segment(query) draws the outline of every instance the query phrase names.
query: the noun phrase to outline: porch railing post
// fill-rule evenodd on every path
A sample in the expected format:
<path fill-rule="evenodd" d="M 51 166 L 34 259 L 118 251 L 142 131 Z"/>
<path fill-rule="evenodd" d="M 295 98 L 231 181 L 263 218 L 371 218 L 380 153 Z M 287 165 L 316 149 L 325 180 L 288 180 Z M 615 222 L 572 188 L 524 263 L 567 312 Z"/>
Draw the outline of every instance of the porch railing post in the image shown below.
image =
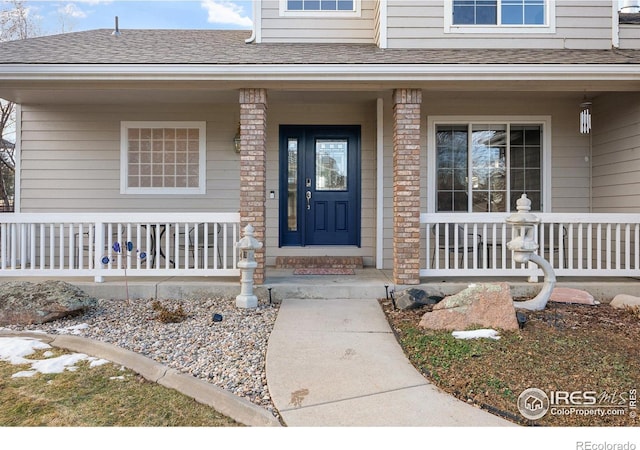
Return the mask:
<path fill-rule="evenodd" d="M 101 283 L 104 281 L 104 277 L 101 275 L 102 271 L 102 251 L 105 247 L 104 224 L 101 222 L 97 222 L 94 224 L 95 228 L 95 240 L 94 263 L 94 273 L 95 271 L 94 280 L 97 283 Z"/>

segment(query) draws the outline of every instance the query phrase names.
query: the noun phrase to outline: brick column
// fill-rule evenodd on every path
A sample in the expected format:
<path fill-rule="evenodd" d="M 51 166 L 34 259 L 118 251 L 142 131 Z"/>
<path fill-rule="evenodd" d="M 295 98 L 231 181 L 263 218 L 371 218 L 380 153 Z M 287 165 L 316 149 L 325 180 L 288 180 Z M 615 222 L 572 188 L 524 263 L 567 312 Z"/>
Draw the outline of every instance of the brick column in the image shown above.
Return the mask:
<path fill-rule="evenodd" d="M 240 90 L 239 98 L 240 108 L 240 178 L 240 219 L 242 228 L 250 223 L 255 229 L 254 235 L 256 239 L 266 245 L 265 240 L 266 195 L 266 133 L 267 91 L 263 89 L 246 88 Z M 255 253 L 255 258 L 258 264 L 254 274 L 254 282 L 261 285 L 264 281 L 265 273 L 265 247 Z"/>
<path fill-rule="evenodd" d="M 402 285 L 412 285 L 420 283 L 419 271 L 420 267 L 420 162 L 421 112 L 422 92 L 418 89 L 396 89 L 393 93 L 394 114 L 393 181 L 393 258 L 394 262 L 393 273 L 394 283 Z"/>

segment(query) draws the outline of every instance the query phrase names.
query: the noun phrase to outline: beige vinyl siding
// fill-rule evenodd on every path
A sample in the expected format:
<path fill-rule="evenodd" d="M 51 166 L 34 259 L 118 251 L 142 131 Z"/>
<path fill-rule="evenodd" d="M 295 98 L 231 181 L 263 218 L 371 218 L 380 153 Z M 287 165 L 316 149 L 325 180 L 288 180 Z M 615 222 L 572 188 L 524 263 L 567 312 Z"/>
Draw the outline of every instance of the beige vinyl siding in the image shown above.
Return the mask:
<path fill-rule="evenodd" d="M 445 33 L 444 2 L 436 1 L 428 1 L 422 2 L 406 0 L 392 0 L 388 6 L 388 48 L 560 48 L 609 49 L 611 45 L 612 3 L 607 0 L 588 0 L 579 4 L 573 0 L 556 0 L 556 29 L 554 33 L 545 32 L 515 33 L 467 33 L 455 32 Z"/>
<path fill-rule="evenodd" d="M 621 24 L 619 27 L 619 48 L 624 49 L 640 49 L 640 24 Z"/>
<path fill-rule="evenodd" d="M 594 99 L 593 117 L 593 212 L 636 213 L 640 212 L 640 94 L 636 93 L 632 94 L 605 94 Z"/>
<path fill-rule="evenodd" d="M 433 193 L 427 192 L 427 133 L 431 131 L 427 129 L 427 116 L 468 116 L 492 118 L 492 116 L 551 116 L 551 130 L 544 130 L 552 133 L 552 149 L 546 149 L 545 158 L 551 151 L 551 194 L 552 199 L 551 212 L 579 213 L 589 211 L 589 166 L 585 158 L 589 150 L 589 137 L 578 133 L 578 106 L 582 99 L 579 94 L 545 93 L 528 94 L 524 93 L 515 93 L 501 94 L 457 92 L 423 92 L 421 143 L 422 147 L 421 180 L 421 210 L 427 213 L 427 197 Z M 384 159 L 385 163 L 384 186 L 384 268 L 393 268 L 393 159 L 393 107 L 390 96 L 385 96 Z"/>
<path fill-rule="evenodd" d="M 292 42 L 301 43 L 305 42 L 344 43 L 368 43 L 373 44 L 375 40 L 375 22 L 376 0 L 362 0 L 361 7 L 361 15 L 357 17 L 331 17 L 330 13 L 320 14 L 312 17 L 280 16 L 279 0 L 263 0 L 262 5 L 262 42 Z"/>
<path fill-rule="evenodd" d="M 267 216 L 266 220 L 267 234 L 266 244 L 267 250 L 267 266 L 274 265 L 276 256 L 325 256 L 362 256 L 366 266 L 375 266 L 376 200 L 376 166 L 375 145 L 376 105 L 374 101 L 338 104 L 318 104 L 301 102 L 284 104 L 273 102 L 269 103 L 267 138 L 267 192 L 273 191 L 277 194 L 275 199 L 267 199 Z M 278 197 L 284 193 L 279 192 L 279 125 L 361 125 L 361 247 L 278 247 Z"/>
<path fill-rule="evenodd" d="M 237 212 L 239 203 L 239 157 L 233 150 L 233 138 L 237 125 L 237 114 L 229 114 L 229 111 L 239 111 L 239 105 L 169 105 L 137 106 L 102 105 L 95 106 L 69 105 L 34 106 L 23 105 L 22 123 L 21 172 L 22 187 L 21 198 L 22 212 L 161 211 L 202 211 Z M 207 122 L 207 195 L 120 195 L 120 121 L 139 120 L 167 121 L 182 120 Z"/>

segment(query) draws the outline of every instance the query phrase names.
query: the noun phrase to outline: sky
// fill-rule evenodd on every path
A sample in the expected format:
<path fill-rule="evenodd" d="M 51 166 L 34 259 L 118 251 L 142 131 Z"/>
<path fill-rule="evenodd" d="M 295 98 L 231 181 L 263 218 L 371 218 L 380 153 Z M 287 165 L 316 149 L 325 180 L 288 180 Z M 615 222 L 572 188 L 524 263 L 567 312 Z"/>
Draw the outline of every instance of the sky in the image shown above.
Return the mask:
<path fill-rule="evenodd" d="M 252 29 L 253 1 L 249 0 L 119 0 L 83 0 L 67 1 L 49 0 L 45 1 L 25 0 L 24 4 L 40 26 L 42 34 L 55 34 L 63 32 L 80 31 L 103 28 L 114 28 L 115 16 L 119 17 L 119 28 L 125 29 Z"/>

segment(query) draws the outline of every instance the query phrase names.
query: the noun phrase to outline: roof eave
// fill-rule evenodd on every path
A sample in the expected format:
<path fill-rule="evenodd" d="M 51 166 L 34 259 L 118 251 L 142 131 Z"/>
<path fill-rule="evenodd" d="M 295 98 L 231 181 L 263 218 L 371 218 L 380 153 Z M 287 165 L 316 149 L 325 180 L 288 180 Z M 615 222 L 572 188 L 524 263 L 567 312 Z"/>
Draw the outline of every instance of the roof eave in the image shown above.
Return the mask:
<path fill-rule="evenodd" d="M 277 65 L 175 65 L 72 64 L 2 64 L 0 68 L 0 81 L 45 81 L 50 82 L 69 81 L 103 81 L 107 82 L 128 81 L 248 81 L 256 83 L 262 81 L 390 81 L 472 80 L 477 79 L 502 80 L 609 80 L 640 81 L 640 71 L 637 64 L 323 64 Z"/>

